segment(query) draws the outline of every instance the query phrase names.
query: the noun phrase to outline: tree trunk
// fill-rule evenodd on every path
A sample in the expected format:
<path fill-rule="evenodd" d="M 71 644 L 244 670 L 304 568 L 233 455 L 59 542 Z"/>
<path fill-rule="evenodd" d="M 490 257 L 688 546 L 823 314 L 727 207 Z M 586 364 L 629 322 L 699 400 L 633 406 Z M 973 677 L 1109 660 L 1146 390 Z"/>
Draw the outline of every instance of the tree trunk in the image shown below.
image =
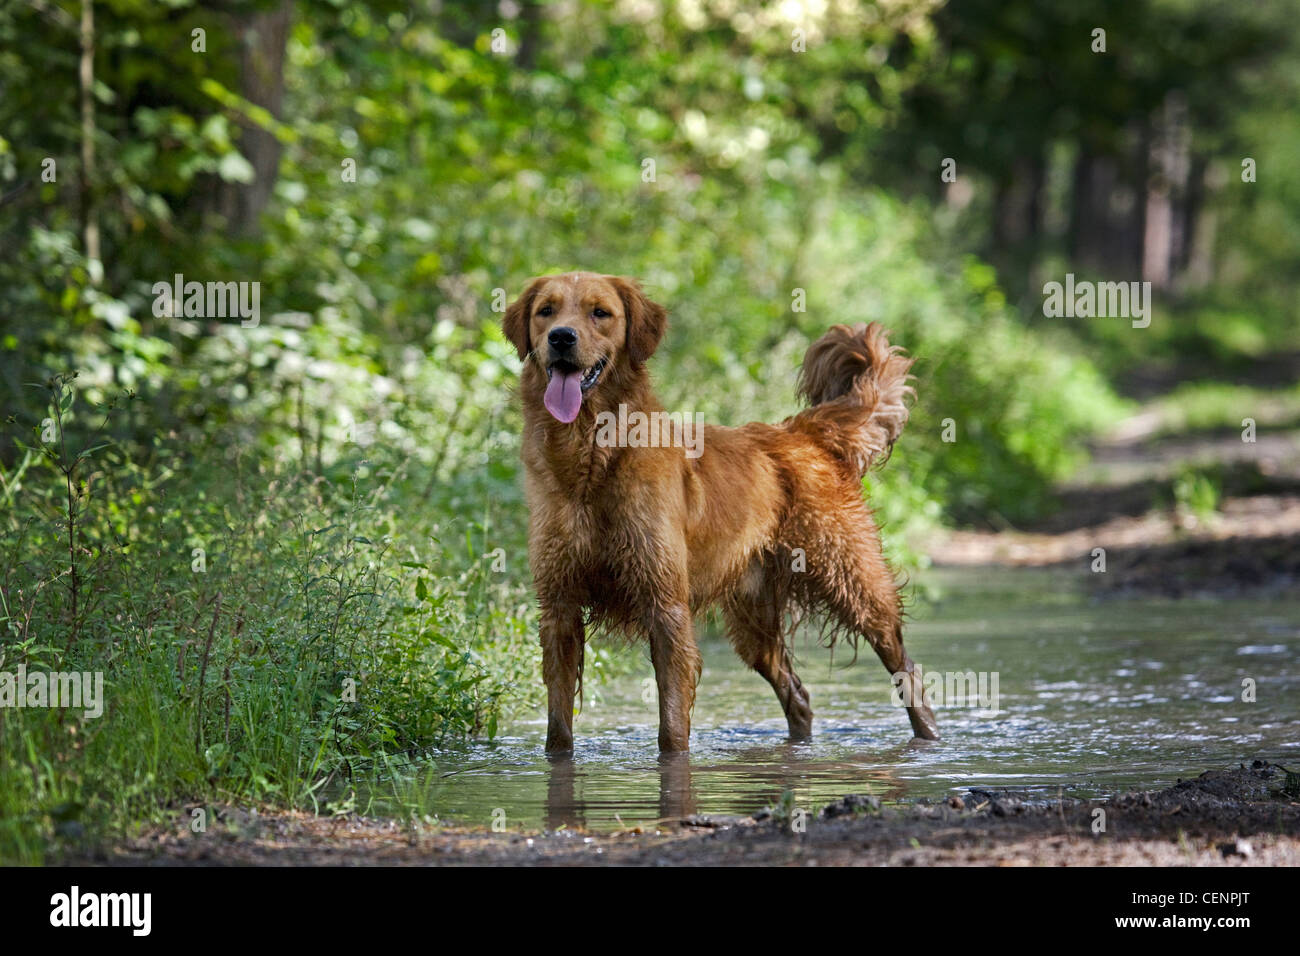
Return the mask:
<path fill-rule="evenodd" d="M 1183 255 L 1187 240 L 1183 216 L 1190 165 L 1185 100 L 1176 93 L 1169 93 L 1152 125 L 1148 151 L 1148 175 L 1146 179 L 1145 220 L 1142 251 L 1142 278 L 1158 290 L 1171 287 L 1175 265 Z"/>
<path fill-rule="evenodd" d="M 95 136 L 96 130 L 95 107 L 93 91 L 94 79 L 94 52 L 95 42 L 93 0 L 81 0 L 79 81 L 80 91 L 81 140 L 80 199 L 84 251 L 87 259 L 93 263 L 88 271 L 91 284 L 98 284 L 102 263 L 97 213 Z"/>
<path fill-rule="evenodd" d="M 1010 179 L 1002 181 L 997 187 L 995 218 L 995 241 L 1002 251 L 1012 251 L 1038 236 L 1041 224 L 1041 196 L 1045 180 L 1045 167 L 1041 156 L 1017 157 L 1013 164 Z"/>
<path fill-rule="evenodd" d="M 1181 288 L 1196 289 L 1205 287 L 1213 281 L 1216 266 L 1215 253 L 1217 217 L 1210 198 L 1220 185 L 1213 168 L 1204 157 L 1197 157 L 1193 164 L 1193 172 L 1190 179 L 1189 200 L 1186 207 L 1187 231 L 1190 237 L 1187 256 L 1180 279 Z"/>
<path fill-rule="evenodd" d="M 1100 154 L 1087 144 L 1082 142 L 1075 164 L 1071 204 L 1070 243 L 1070 257 L 1072 262 L 1081 268 L 1101 271 L 1107 267 L 1112 251 L 1113 232 L 1109 220 L 1111 197 L 1116 185 L 1116 164 L 1112 158 Z"/>
<path fill-rule="evenodd" d="M 292 8 L 292 0 L 283 0 L 279 5 L 268 10 L 240 14 L 232 25 L 239 51 L 240 94 L 248 101 L 264 108 L 279 120 L 282 116 L 285 53 Z M 214 207 L 225 219 L 230 233 L 237 235 L 251 235 L 257 231 L 259 217 L 269 201 L 275 182 L 282 150 L 279 140 L 271 133 L 247 121 L 240 121 L 239 150 L 253 168 L 254 178 L 251 183 L 218 182 Z"/>
<path fill-rule="evenodd" d="M 1070 232 L 1070 259 L 1075 265 L 1083 269 L 1130 279 L 1142 268 L 1142 240 L 1145 209 L 1141 190 L 1134 184 L 1143 182 L 1146 155 L 1145 138 L 1135 134 L 1136 145 L 1120 158 L 1086 143 L 1081 143 L 1074 170 L 1071 203 Z"/>
<path fill-rule="evenodd" d="M 541 19 L 541 5 L 535 0 L 523 0 L 518 25 L 520 40 L 515 62 L 521 69 L 530 70 L 535 67 L 540 46 Z"/>

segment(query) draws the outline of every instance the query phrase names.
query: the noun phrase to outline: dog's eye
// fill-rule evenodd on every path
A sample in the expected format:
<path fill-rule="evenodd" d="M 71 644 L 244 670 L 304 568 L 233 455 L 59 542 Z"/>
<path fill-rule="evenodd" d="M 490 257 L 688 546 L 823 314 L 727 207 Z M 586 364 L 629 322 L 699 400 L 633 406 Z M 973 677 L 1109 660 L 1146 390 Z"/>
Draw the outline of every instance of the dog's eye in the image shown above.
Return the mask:
<path fill-rule="evenodd" d="M 553 309 L 551 305 L 546 305 L 539 309 L 537 314 L 545 317 L 549 316 L 553 314 Z"/>
<path fill-rule="evenodd" d="M 594 309 L 593 314 L 594 318 L 602 318 L 609 317 L 610 313 L 603 309 L 598 307 L 599 308 Z"/>

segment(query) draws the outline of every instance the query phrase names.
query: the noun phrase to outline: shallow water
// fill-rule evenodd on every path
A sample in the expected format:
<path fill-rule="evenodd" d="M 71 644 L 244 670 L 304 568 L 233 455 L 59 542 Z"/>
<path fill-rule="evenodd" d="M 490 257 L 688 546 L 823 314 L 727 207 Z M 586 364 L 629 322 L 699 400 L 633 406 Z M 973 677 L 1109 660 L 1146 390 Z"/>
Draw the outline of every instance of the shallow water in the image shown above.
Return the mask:
<path fill-rule="evenodd" d="M 796 806 L 812 811 L 846 793 L 875 794 L 886 800 L 937 798 L 972 787 L 1004 786 L 1052 797 L 1061 794 L 1084 797 L 1159 786 L 1202 771 L 1261 757 L 1300 769 L 1300 597 L 1216 600 L 1091 600 L 1068 574 L 1026 570 L 927 571 L 943 587 L 944 599 L 916 611 L 904 635 L 910 653 L 929 673 L 974 671 L 997 676 L 997 713 L 979 706 L 936 706 L 943 741 L 913 744 L 906 716 L 890 699 L 888 675 L 868 650 L 850 668 L 851 649 L 826 650 L 799 639 L 797 668 L 816 711 L 813 740 L 790 744 L 776 696 L 762 679 L 743 667 L 720 635 L 703 636 L 704 669 L 695 710 L 689 757 L 659 758 L 655 704 L 644 701 L 650 662 L 638 659 L 635 673 L 600 688 L 575 719 L 575 758 L 551 763 L 543 756 L 544 714 L 516 723 L 493 743 L 431 754 L 436 781 L 423 800 L 426 811 L 447 822 L 485 827 L 503 814 L 509 829 L 567 826 L 603 830 L 692 813 L 748 814 L 778 801 L 788 788 Z M 1242 702 L 1245 678 L 1255 680 L 1257 702 Z"/>

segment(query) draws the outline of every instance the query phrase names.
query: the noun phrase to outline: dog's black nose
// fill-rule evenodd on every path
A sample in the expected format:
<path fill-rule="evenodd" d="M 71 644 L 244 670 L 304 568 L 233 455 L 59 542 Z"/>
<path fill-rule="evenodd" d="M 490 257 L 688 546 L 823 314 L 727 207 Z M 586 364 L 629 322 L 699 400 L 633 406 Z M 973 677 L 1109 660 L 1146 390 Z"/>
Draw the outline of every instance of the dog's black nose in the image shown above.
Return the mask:
<path fill-rule="evenodd" d="M 558 327 L 551 330 L 548 334 L 548 342 L 551 347 L 558 350 L 565 350 L 573 347 L 577 343 L 578 337 L 576 330 L 569 327 Z"/>

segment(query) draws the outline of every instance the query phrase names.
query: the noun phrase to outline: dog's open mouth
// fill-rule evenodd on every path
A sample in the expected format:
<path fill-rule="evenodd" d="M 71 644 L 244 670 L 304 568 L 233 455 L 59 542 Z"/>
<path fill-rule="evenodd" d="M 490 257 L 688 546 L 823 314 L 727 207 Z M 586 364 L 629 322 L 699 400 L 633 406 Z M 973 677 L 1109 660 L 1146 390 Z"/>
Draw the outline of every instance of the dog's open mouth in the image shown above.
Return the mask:
<path fill-rule="evenodd" d="M 596 385 L 607 364 L 607 359 L 603 358 L 585 370 L 573 366 L 566 362 L 557 362 L 547 368 L 548 383 L 544 397 L 544 405 L 556 419 L 564 423 L 570 423 L 577 417 L 584 395 Z"/>

